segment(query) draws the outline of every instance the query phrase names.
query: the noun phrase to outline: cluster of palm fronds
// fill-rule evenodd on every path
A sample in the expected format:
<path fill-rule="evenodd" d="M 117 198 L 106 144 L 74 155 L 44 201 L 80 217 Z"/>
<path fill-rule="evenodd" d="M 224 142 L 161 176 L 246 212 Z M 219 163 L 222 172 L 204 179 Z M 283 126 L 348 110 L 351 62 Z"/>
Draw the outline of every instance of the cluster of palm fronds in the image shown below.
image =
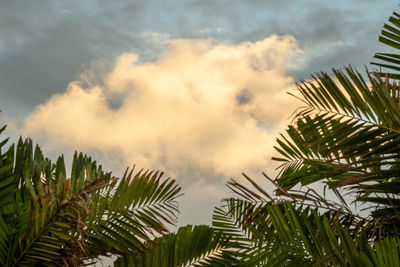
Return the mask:
<path fill-rule="evenodd" d="M 171 224 L 176 220 L 177 208 L 176 199 L 182 189 L 171 179 L 160 180 L 162 175 L 156 172 L 138 172 L 135 176 L 132 171 L 127 171 L 119 181 L 109 173 L 105 173 L 90 157 L 75 154 L 72 165 L 71 176 L 67 179 L 63 156 L 54 163 L 44 157 L 38 145 L 34 151 L 31 140 L 20 141 L 16 147 L 12 146 L 0 155 L 0 266 L 43 265 L 53 266 L 57 265 L 75 266 L 88 262 L 101 256 L 122 255 L 147 252 L 151 249 L 146 243 L 158 235 L 167 233 L 166 224 Z M 3 148 L 7 140 L 0 143 Z"/>
<path fill-rule="evenodd" d="M 304 103 L 295 113 L 292 125 L 277 140 L 276 150 L 281 154 L 275 160 L 282 163 L 278 177 L 274 181 L 264 174 L 265 178 L 276 188 L 274 195 L 269 194 L 249 177 L 245 176 L 252 186 L 246 186 L 233 180 L 227 184 L 239 197 L 227 199 L 225 208 L 215 210 L 213 226 L 231 237 L 232 247 L 236 248 L 236 260 L 243 266 L 400 266 L 400 103 L 399 74 L 379 71 L 362 75 L 350 67 L 343 70 L 333 70 L 333 78 L 326 73 L 321 73 L 314 76 L 312 81 L 298 84 L 299 95 L 294 95 Z M 400 15 L 395 13 L 390 19 L 391 24 L 384 26 L 380 40 L 393 48 L 400 49 Z M 393 70 L 400 71 L 400 55 L 379 53 L 374 56 L 380 61 L 373 64 Z M 365 211 L 358 213 L 356 209 L 364 206 Z M 325 196 L 325 192 L 331 193 L 331 200 Z"/>
<path fill-rule="evenodd" d="M 167 225 L 174 225 L 177 218 L 177 201 L 181 188 L 171 179 L 162 179 L 162 173 L 127 170 L 122 178 L 118 179 L 105 172 L 89 157 L 75 153 L 72 165 L 71 176 L 67 178 L 63 156 L 54 163 L 44 157 L 38 145 L 34 150 L 30 139 L 4 150 L 7 140 L 0 142 L 0 266 L 75 266 L 88 264 L 104 256 L 117 256 L 115 266 L 349 266 L 400 266 L 400 95 L 399 74 L 379 71 L 362 75 L 350 67 L 343 70 L 333 70 L 333 78 L 326 73 L 315 74 L 312 81 L 298 84 L 298 97 L 304 105 L 295 112 L 292 125 L 277 140 L 276 150 L 281 154 L 275 160 L 282 163 L 278 177 L 274 180 L 263 174 L 268 184 L 274 186 L 275 192 L 271 193 L 245 174 L 250 187 L 231 179 L 227 186 L 238 196 L 223 200 L 224 205 L 215 209 L 212 226 L 182 226 L 174 235 L 168 232 Z M 400 49 L 400 15 L 395 12 L 383 29 L 380 40 L 394 49 Z M 400 70 L 400 54 L 377 53 L 374 57 L 381 61 L 372 63 L 395 72 Z M 364 211 L 359 213 L 360 206 Z"/>

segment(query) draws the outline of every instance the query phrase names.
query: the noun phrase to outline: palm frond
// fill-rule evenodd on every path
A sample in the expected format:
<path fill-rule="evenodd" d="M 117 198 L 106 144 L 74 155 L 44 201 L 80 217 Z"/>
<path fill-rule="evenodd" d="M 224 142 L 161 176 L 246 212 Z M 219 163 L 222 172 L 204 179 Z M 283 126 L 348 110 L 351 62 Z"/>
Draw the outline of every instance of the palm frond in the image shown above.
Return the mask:
<path fill-rule="evenodd" d="M 389 19 L 388 23 L 385 23 L 379 37 L 379 41 L 384 44 L 393 49 L 400 50 L 400 15 L 395 11 Z M 381 71 L 377 72 L 381 77 L 387 77 L 395 79 L 399 79 L 400 75 L 397 73 L 400 70 L 400 58 L 399 54 L 389 53 L 376 53 L 373 57 L 379 61 L 377 62 L 371 62 L 371 64 L 378 66 L 382 68 L 387 69 L 390 71 L 398 71 L 396 72 L 387 73 Z"/>
<path fill-rule="evenodd" d="M 278 176 L 275 180 L 263 175 L 275 187 L 275 194 L 269 193 L 247 176 L 251 186 L 247 186 L 232 180 L 228 182 L 228 187 L 240 197 L 227 199 L 224 207 L 215 210 L 214 221 L 217 230 L 233 235 L 232 246 L 235 257 L 240 266 L 295 266 L 302 265 L 325 266 L 399 266 L 400 196 L 400 88 L 396 80 L 400 78 L 400 55 L 379 52 L 374 57 L 381 61 L 374 64 L 392 71 L 389 75 L 379 71 L 372 74 L 367 71 L 366 78 L 351 67 L 340 70 L 333 69 L 334 78 L 323 72 L 314 76 L 312 81 L 298 84 L 299 96 L 295 95 L 304 105 L 295 112 L 293 123 L 278 139 L 275 148 L 281 156 L 273 158 L 281 164 Z M 380 41 L 393 48 L 400 49 L 400 14 L 394 13 L 382 31 Z M 366 203 L 371 212 L 365 217 L 355 214 L 348 204 L 350 198 L 354 204 Z M 334 201 L 325 197 L 326 188 L 338 198 Z M 323 186 L 323 196 L 313 188 Z"/>
<path fill-rule="evenodd" d="M 398 170 L 400 150 L 400 114 L 397 102 L 398 94 L 391 83 L 369 76 L 370 88 L 360 75 L 349 67 L 346 74 L 338 70 L 334 70 L 336 81 L 324 73 L 318 75 L 313 83 L 303 83 L 298 86 L 300 92 L 307 105 L 296 114 L 296 123 L 288 128 L 287 132 L 278 139 L 276 149 L 282 155 L 274 159 L 282 163 L 281 171 L 276 183 L 287 191 L 299 183 L 303 186 L 319 182 L 325 182 L 332 189 L 343 188 L 353 195 L 355 202 L 370 203 L 381 212 L 371 213 L 376 219 L 396 213 L 399 208 L 397 193 L 400 193 L 397 180 L 400 175 Z M 391 188 L 391 192 L 384 192 L 387 188 Z"/>
<path fill-rule="evenodd" d="M 93 235 L 99 235 L 103 238 L 103 242 L 114 249 L 122 251 L 125 253 L 142 252 L 148 249 L 143 242 L 153 239 L 156 235 L 169 233 L 166 224 L 174 225 L 176 221 L 176 215 L 178 211 L 176 198 L 180 196 L 180 192 L 181 188 L 170 178 L 162 180 L 162 173 L 148 171 L 143 173 L 140 171 L 133 177 L 133 169 L 128 173 L 128 169 L 124 176 L 120 181 L 114 192 L 104 192 L 104 194 L 96 196 L 89 210 L 98 212 L 89 215 L 90 221 L 93 228 Z"/>
<path fill-rule="evenodd" d="M 36 265 L 46 266 L 65 265 L 78 265 L 88 260 L 96 260 L 99 256 L 122 255 L 129 253 L 141 253 L 148 250 L 148 244 L 155 236 L 168 233 L 167 225 L 174 225 L 178 211 L 176 198 L 180 196 L 180 188 L 171 178 L 163 179 L 162 173 L 149 171 L 140 171 L 133 176 L 133 170 L 127 171 L 121 180 L 103 172 L 102 167 L 86 155 L 75 153 L 73 158 L 70 178 L 67 178 L 63 156 L 59 157 L 55 163 L 44 157 L 39 146 L 34 147 L 30 138 L 24 141 L 20 139 L 14 151 L 13 145 L 4 153 L 0 153 L 0 195 L 6 197 L 0 209 L 0 266 Z M 5 141 L 0 143 L 0 147 L 6 145 Z"/>
<path fill-rule="evenodd" d="M 262 204 L 251 203 L 246 200 L 229 199 L 225 212 L 220 209 L 216 210 L 213 221 L 214 227 L 222 233 L 233 236 L 231 242 L 240 241 L 240 246 L 231 245 L 230 255 L 235 259 L 236 265 L 245 266 L 297 266 L 301 265 L 324 266 L 397 266 L 400 262 L 399 258 L 390 253 L 399 254 L 398 238 L 387 237 L 372 244 L 368 240 L 366 231 L 362 228 L 348 228 L 348 224 L 340 222 L 337 215 L 329 212 L 320 213 L 318 209 L 298 207 L 292 201 L 270 202 Z M 234 235 L 240 232 L 244 235 Z M 236 211 L 242 211 L 241 215 Z"/>
<path fill-rule="evenodd" d="M 14 153 L 14 146 L 12 145 L 6 150 L 4 152 L 4 146 L 8 143 L 8 138 L 1 141 L 0 144 L 0 208 L 10 202 L 15 192 L 18 188 L 18 181 L 15 175 L 13 175 Z M 6 127 L 5 126 L 0 129 L 0 135 L 3 133 Z"/>
<path fill-rule="evenodd" d="M 166 266 L 231 266 L 230 262 L 221 257 L 227 243 L 228 239 L 208 226 L 202 225 L 195 226 L 187 225 L 178 229 L 177 233 L 165 235 L 152 241 L 149 245 L 150 253 L 135 255 L 128 255 L 118 258 L 114 263 L 114 267 L 133 266 L 163 267 Z"/>

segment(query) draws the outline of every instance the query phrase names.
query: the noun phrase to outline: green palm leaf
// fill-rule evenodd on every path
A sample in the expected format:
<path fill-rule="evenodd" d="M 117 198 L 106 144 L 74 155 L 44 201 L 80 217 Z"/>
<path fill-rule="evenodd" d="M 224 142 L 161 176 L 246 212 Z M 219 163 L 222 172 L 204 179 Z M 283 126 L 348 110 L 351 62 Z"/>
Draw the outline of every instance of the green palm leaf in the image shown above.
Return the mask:
<path fill-rule="evenodd" d="M 369 76 L 370 89 L 360 75 L 349 67 L 346 74 L 340 71 L 334 71 L 337 82 L 324 73 L 316 77 L 313 84 L 302 83 L 298 87 L 305 105 L 296 115 L 296 124 L 288 128 L 287 133 L 277 140 L 278 144 L 276 148 L 281 156 L 274 159 L 282 163 L 282 169 L 277 181 L 282 188 L 289 190 L 299 183 L 303 186 L 321 181 L 327 184 L 330 188 L 343 188 L 352 194 L 355 200 L 363 203 L 367 202 L 374 206 L 377 212 L 371 214 L 376 220 L 384 222 L 383 217 L 393 216 L 399 208 L 397 179 L 400 175 L 397 160 L 400 154 L 400 115 L 396 96 L 391 84 Z M 398 232 L 397 228 L 393 227 L 393 231 Z M 389 187 L 391 191 L 386 192 Z"/>
<path fill-rule="evenodd" d="M 128 255 L 115 260 L 114 267 L 133 266 L 147 266 L 151 267 L 178 266 L 231 266 L 232 263 L 221 257 L 227 244 L 227 238 L 220 234 L 216 234 L 215 230 L 208 226 L 203 225 L 195 226 L 187 225 L 178 229 L 177 233 L 173 234 L 169 234 L 156 239 L 149 244 L 150 253 L 135 255 Z"/>
<path fill-rule="evenodd" d="M 85 155 L 75 153 L 72 164 L 71 176 L 67 179 L 63 155 L 54 163 L 44 157 L 38 145 L 34 148 L 32 141 L 19 139 L 15 154 L 13 146 L 0 156 L 0 195 L 7 196 L 7 200 L 1 200 L 3 204 L 0 208 L 0 266 L 21 266 L 30 265 L 53 266 L 57 265 L 76 266 L 88 261 L 95 261 L 100 256 L 123 255 L 127 253 L 142 253 L 149 250 L 149 241 L 158 235 L 168 233 L 167 225 L 174 225 L 178 211 L 176 199 L 180 194 L 181 188 L 171 179 L 162 179 L 162 173 L 149 171 L 145 172 L 141 171 L 134 175 L 133 170 L 127 171 L 121 179 L 115 178 L 109 173 L 104 173 L 100 165 Z M 1 148 L 7 143 L 2 141 Z"/>
<path fill-rule="evenodd" d="M 400 265 L 399 253 L 399 239 L 387 237 L 370 245 L 365 230 L 361 228 L 348 228 L 348 224 L 336 220 L 341 213 L 334 214 L 327 212 L 322 214 L 316 209 L 297 207 L 290 201 L 277 202 L 257 203 L 236 199 L 230 199 L 224 213 L 220 208 L 215 213 L 213 220 L 213 226 L 222 233 L 228 235 L 233 233 L 230 246 L 230 260 L 239 266 L 369 266 L 396 266 Z M 235 246 L 235 241 L 241 244 Z M 242 211 L 241 215 L 236 211 Z"/>
<path fill-rule="evenodd" d="M 389 19 L 389 23 L 385 24 L 381 32 L 379 39 L 379 41 L 388 46 L 397 50 L 400 50 L 400 14 L 394 12 L 393 15 Z M 371 62 L 371 64 L 393 71 L 393 70 L 398 71 L 400 70 L 400 57 L 398 54 L 388 53 L 376 53 L 374 56 L 375 59 L 380 60 L 377 62 Z M 386 76 L 390 78 L 399 79 L 400 77 L 398 73 L 394 72 L 386 74 L 383 72 L 378 72 L 381 76 L 385 77 Z"/>
<path fill-rule="evenodd" d="M 5 152 L 4 147 L 8 141 L 8 138 L 0 142 L 0 208 L 8 203 L 9 203 L 18 187 L 18 181 L 12 171 L 14 159 L 14 146 L 10 146 Z M 0 136 L 5 129 L 5 126 L 0 129 Z"/>
<path fill-rule="evenodd" d="M 295 112 L 292 125 L 277 140 L 276 150 L 281 155 L 273 159 L 281 163 L 279 175 L 274 181 L 263 173 L 264 177 L 275 187 L 275 193 L 271 194 L 245 175 L 252 186 L 248 187 L 232 179 L 227 186 L 240 197 L 227 199 L 224 207 L 214 210 L 213 226 L 219 231 L 233 237 L 231 241 L 232 254 L 239 266 L 399 266 L 400 202 L 400 167 L 400 88 L 393 79 L 399 79 L 400 75 L 396 73 L 384 74 L 378 71 L 372 75 L 367 72 L 366 78 L 350 67 L 343 70 L 333 70 L 334 78 L 325 73 L 316 74 L 311 82 L 304 82 L 297 85 L 299 95 L 295 95 L 304 105 Z M 400 15 L 395 13 L 384 27 L 380 40 L 395 49 L 400 49 Z M 396 71 L 400 70 L 400 56 L 396 54 L 381 53 L 374 56 L 382 62 L 375 64 Z M 348 204 L 350 198 L 355 204 L 366 204 L 370 211 L 365 217 L 359 216 Z M 337 199 L 328 199 L 325 194 L 327 188 Z M 318 192 L 317 187 L 324 189 L 323 193 Z"/>

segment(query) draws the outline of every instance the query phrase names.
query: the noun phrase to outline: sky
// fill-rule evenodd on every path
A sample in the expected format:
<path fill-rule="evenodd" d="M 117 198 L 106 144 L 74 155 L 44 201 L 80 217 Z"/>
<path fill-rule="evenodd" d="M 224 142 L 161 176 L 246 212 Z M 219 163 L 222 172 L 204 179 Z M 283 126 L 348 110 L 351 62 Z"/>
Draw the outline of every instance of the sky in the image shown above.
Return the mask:
<path fill-rule="evenodd" d="M 29 137 L 40 144 L 46 154 L 52 159 L 61 154 L 70 159 L 75 149 L 91 155 L 117 176 L 122 174 L 126 167 L 135 164 L 137 169 L 157 169 L 177 180 L 185 194 L 180 200 L 180 224 L 210 224 L 213 209 L 225 197 L 231 196 L 224 184 L 231 178 L 239 179 L 243 171 L 261 183 L 268 185 L 261 177 L 262 170 L 274 176 L 276 164 L 271 161 L 275 139 L 290 122 L 289 117 L 300 104 L 286 93 L 294 89 L 296 82 L 310 79 L 312 73 L 350 65 L 362 70 L 372 61 L 373 54 L 384 49 L 377 41 L 380 30 L 392 12 L 399 9 L 398 1 L 349 0 L 345 1 L 279 0 L 186 0 L 110 1 L 96 0 L 79 1 L 43 0 L 38 2 L 2 0 L 0 6 L 0 123 L 9 125 L 6 134 L 15 141 L 18 136 Z"/>

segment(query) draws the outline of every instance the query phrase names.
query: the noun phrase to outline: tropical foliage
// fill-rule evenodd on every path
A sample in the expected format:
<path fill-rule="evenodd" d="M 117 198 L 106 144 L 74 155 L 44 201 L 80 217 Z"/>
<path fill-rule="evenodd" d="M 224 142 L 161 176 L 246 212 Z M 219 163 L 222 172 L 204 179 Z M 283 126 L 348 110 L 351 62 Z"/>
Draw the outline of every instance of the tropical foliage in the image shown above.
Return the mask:
<path fill-rule="evenodd" d="M 225 207 L 215 209 L 213 227 L 233 237 L 230 241 L 236 252 L 236 258 L 241 266 L 389 266 L 400 266 L 400 231 L 400 89 L 397 80 L 400 76 L 394 72 L 387 74 L 383 71 L 367 72 L 365 76 L 349 67 L 342 70 L 333 69 L 333 77 L 323 72 L 313 76 L 313 80 L 297 84 L 298 94 L 294 95 L 304 104 L 295 113 L 292 124 L 277 140 L 276 150 L 281 155 L 273 159 L 281 163 L 278 177 L 274 180 L 264 174 L 265 179 L 275 187 L 275 194 L 269 193 L 249 177 L 245 176 L 251 186 L 232 180 L 227 184 L 238 196 L 225 200 Z M 383 29 L 380 40 L 393 48 L 400 49 L 400 15 L 395 12 Z M 378 53 L 374 57 L 379 60 L 376 65 L 396 71 L 400 70 L 400 54 Z"/>
<path fill-rule="evenodd" d="M 235 261 L 228 262 L 226 257 L 221 257 L 227 247 L 228 239 L 210 227 L 205 225 L 195 226 L 187 225 L 189 226 L 180 227 L 176 234 L 169 234 L 156 239 L 148 245 L 152 248 L 150 253 L 139 255 L 129 255 L 120 258 L 115 262 L 114 267 L 120 267 L 151 266 L 155 267 L 172 266 L 224 266 L 228 263 L 235 264 Z"/>
<path fill-rule="evenodd" d="M 44 157 L 38 145 L 34 148 L 31 140 L 20 141 L 6 149 L 7 139 L 0 143 L 0 266 L 76 266 L 94 262 L 102 256 L 116 256 L 115 266 L 359 266 L 400 266 L 400 73 L 400 53 L 377 53 L 373 63 L 382 69 L 363 75 L 350 67 L 341 70 L 333 69 L 333 77 L 323 72 L 315 75 L 312 80 L 297 85 L 298 93 L 294 95 L 304 104 L 295 112 L 292 124 L 277 140 L 276 150 L 280 155 L 273 159 L 281 163 L 278 176 L 274 179 L 263 173 L 264 179 L 276 190 L 272 192 L 244 174 L 250 185 L 232 179 L 227 185 L 237 196 L 224 200 L 222 206 L 215 208 L 212 226 L 185 226 L 170 234 L 166 226 L 175 224 L 178 212 L 176 200 L 182 189 L 171 179 L 163 179 L 160 172 L 129 170 L 119 179 L 106 172 L 89 157 L 75 153 L 69 179 L 62 156 L 54 163 Z M 380 41 L 392 48 L 400 50 L 400 14 L 394 13 L 382 30 Z"/>
<path fill-rule="evenodd" d="M 99 256 L 124 255 L 128 253 L 146 253 L 150 248 L 147 242 L 158 235 L 168 233 L 166 225 L 175 223 L 177 212 L 177 199 L 181 189 L 172 179 L 162 179 L 162 173 L 147 171 L 140 171 L 134 175 L 132 170 L 127 170 L 122 178 L 118 179 L 107 173 L 90 158 L 81 154 L 75 154 L 72 163 L 71 176 L 67 179 L 63 156 L 59 157 L 55 163 L 44 157 L 39 147 L 34 148 L 30 139 L 24 141 L 20 140 L 17 146 L 12 145 L 7 149 L 0 152 L 0 266 L 54 266 L 58 265 L 69 266 L 76 266 L 96 260 Z M 7 139 L 0 143 L 2 149 L 6 146 Z"/>

